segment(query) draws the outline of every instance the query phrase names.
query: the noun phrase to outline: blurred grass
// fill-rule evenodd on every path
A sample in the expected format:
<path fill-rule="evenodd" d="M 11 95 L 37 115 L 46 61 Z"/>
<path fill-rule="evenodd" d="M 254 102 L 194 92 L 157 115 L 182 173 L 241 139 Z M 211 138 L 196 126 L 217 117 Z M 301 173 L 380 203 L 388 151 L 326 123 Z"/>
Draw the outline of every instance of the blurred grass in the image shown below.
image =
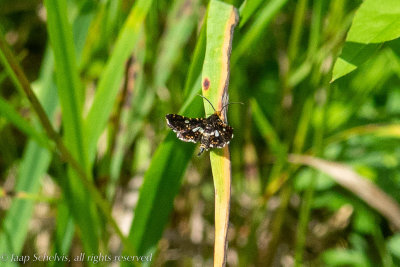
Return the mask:
<path fill-rule="evenodd" d="M 27 237 L 30 219 L 33 213 L 34 205 L 33 201 L 20 199 L 13 202 L 12 205 L 2 219 L 2 230 L 0 234 L 0 254 L 21 254 L 23 249 L 24 244 Z M 27 145 L 19 167 L 18 180 L 15 189 L 16 192 L 22 191 L 27 193 L 36 194 L 39 192 L 42 178 L 50 164 L 51 158 L 51 153 L 39 145 L 32 139 Z M 48 49 L 44 59 L 44 63 L 39 77 L 38 84 L 40 88 L 38 91 L 38 97 L 50 118 L 53 115 L 58 102 L 55 87 L 54 79 L 52 78 L 54 62 L 52 55 Z M 4 263 L 8 266 L 17 266 L 10 263 Z M 36 121 L 35 125 L 40 125 Z"/>
<path fill-rule="evenodd" d="M 46 115 L 87 177 L 91 178 L 91 184 L 83 184 L 71 163 L 52 143 L 53 137 L 44 135 L 45 129 L 31 107 L 17 76 L 6 77 L 12 66 L 2 50 L 0 121 L 0 190 L 8 193 L 0 200 L 0 253 L 22 255 L 46 252 L 75 256 L 82 252 L 89 254 L 152 254 L 152 265 L 211 265 L 214 227 L 213 185 L 207 156 L 193 157 L 196 145 L 181 142 L 165 125 L 165 113 L 177 113 L 192 117 L 204 117 L 202 101 L 197 95 L 201 88 L 201 72 L 206 51 L 207 8 L 209 1 L 185 0 L 171 2 L 165 1 L 48 1 L 42 7 L 38 1 L 5 1 L 0 12 L 0 25 L 7 41 L 14 51 Z M 398 3 L 393 0 L 372 1 L 299 1 L 273 0 L 266 2 L 232 0 L 227 2 L 239 8 L 239 25 L 233 41 L 229 92 L 231 101 L 244 101 L 245 107 L 236 106 L 228 112 L 229 123 L 236 131 L 230 146 L 232 173 L 232 190 L 227 264 L 234 266 L 264 265 L 367 266 L 400 266 L 398 234 L 392 221 L 357 191 L 358 182 L 349 188 L 329 178 L 328 166 L 321 165 L 316 170 L 288 162 L 288 155 L 313 156 L 347 168 L 380 190 L 384 196 L 373 199 L 378 203 L 388 196 L 398 203 L 400 186 L 399 166 L 400 46 L 398 27 L 385 27 L 399 22 Z M 17 197 L 25 193 L 36 198 L 24 199 Z M 206 114 L 212 112 L 206 104 Z"/>
<path fill-rule="evenodd" d="M 154 250 L 154 248 L 161 236 L 170 212 L 172 208 L 172 202 L 179 189 L 186 166 L 194 149 L 193 147 L 188 145 L 174 142 L 175 138 L 175 134 L 169 133 L 159 147 L 152 158 L 149 168 L 146 172 L 143 185 L 140 191 L 139 198 L 129 236 L 137 251 L 142 254 L 147 254 Z M 185 2 L 183 1 L 177 1 L 174 6 L 173 11 L 168 19 L 166 34 L 162 38 L 159 50 L 159 56 L 156 62 L 154 72 L 156 74 L 161 71 L 166 72 L 156 79 L 155 78 L 152 90 L 161 90 L 171 71 L 166 70 L 172 67 L 178 56 L 179 49 L 183 47 L 187 41 L 193 27 L 189 27 L 184 31 L 179 30 L 187 19 L 196 15 L 194 11 L 197 5 L 196 1 Z M 189 113 L 188 116 L 200 116 L 200 109 L 194 105 L 195 100 L 191 97 L 186 100 L 190 103 L 191 112 L 189 109 L 181 110 L 183 114 Z M 192 62 L 191 68 L 193 69 L 195 65 L 201 65 L 201 58 Z M 187 81 L 187 86 L 193 85 L 194 81 Z M 189 16 L 180 16 L 177 14 L 183 12 Z M 190 91 L 198 91 L 195 85 Z M 179 168 L 170 168 L 175 165 L 182 166 Z M 173 49 L 169 49 L 170 45 L 177 46 Z M 154 207 L 160 207 L 160 209 L 154 209 Z M 177 20 L 175 24 L 171 22 Z M 194 75 L 189 79 L 194 79 Z M 189 91 L 189 87 L 184 90 Z M 146 92 L 150 94 L 155 92 Z M 199 99 L 196 103 L 200 103 Z"/>
<path fill-rule="evenodd" d="M 126 21 L 117 38 L 113 52 L 107 63 L 99 81 L 92 105 L 87 115 L 85 122 L 85 132 L 87 132 L 89 160 L 94 161 L 95 152 L 97 141 L 103 131 L 112 110 L 118 91 L 123 74 L 126 59 L 128 59 L 138 42 L 143 22 L 152 3 L 152 1 L 139 0 L 135 4 L 126 20 Z"/>
<path fill-rule="evenodd" d="M 0 98 L 0 114 L 6 118 L 9 122 L 14 124 L 17 128 L 25 134 L 33 139 L 39 144 L 43 147 L 48 148 L 50 145 L 47 141 L 46 137 L 30 125 L 29 122 L 25 121 L 25 119 L 21 117 L 17 111 L 6 101 Z"/>
<path fill-rule="evenodd" d="M 80 81 L 76 60 L 72 31 L 72 26 L 68 23 L 67 12 L 67 2 L 62 0 L 60 1 L 45 1 L 46 8 L 48 16 L 48 29 L 51 45 L 54 52 L 57 87 L 63 118 L 64 142 L 69 149 L 72 155 L 80 164 L 89 179 L 92 179 L 91 175 L 86 142 L 88 140 L 83 128 L 83 119 L 82 114 L 84 99 L 84 94 L 83 87 Z M 75 222 L 80 226 L 83 239 L 83 246 L 88 252 L 95 253 L 99 248 L 99 236 L 100 232 L 98 215 L 94 203 L 79 178 L 79 174 L 70 168 L 68 171 L 68 179 L 61 184 L 67 197 L 66 200 L 74 217 Z"/>

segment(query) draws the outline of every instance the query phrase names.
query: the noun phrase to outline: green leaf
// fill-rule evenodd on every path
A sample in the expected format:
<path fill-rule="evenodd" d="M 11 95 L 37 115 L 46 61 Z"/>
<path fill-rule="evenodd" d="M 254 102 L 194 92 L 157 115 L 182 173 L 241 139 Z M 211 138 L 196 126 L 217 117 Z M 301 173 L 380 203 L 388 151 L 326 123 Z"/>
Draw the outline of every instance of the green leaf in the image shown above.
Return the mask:
<path fill-rule="evenodd" d="M 398 0 L 383 0 L 379 1 L 373 0 L 366 0 L 360 6 L 353 20 L 353 22 L 348 34 L 342 53 L 335 63 L 331 82 L 351 72 L 371 57 L 374 51 L 376 51 L 380 43 L 392 40 L 400 37 L 400 6 Z"/>
<path fill-rule="evenodd" d="M 346 42 L 344 45 L 341 56 L 336 60 L 333 70 L 332 78 L 331 82 L 336 80 L 341 77 L 342 77 L 358 68 L 362 64 L 370 58 L 378 49 L 380 45 L 378 44 L 363 44 L 351 42 Z"/>
<path fill-rule="evenodd" d="M 359 8 L 355 16 L 347 37 L 346 41 L 366 44 L 375 43 L 380 43 L 392 40 L 400 37 L 400 8 L 399 1 L 395 0 L 365 0 Z"/>

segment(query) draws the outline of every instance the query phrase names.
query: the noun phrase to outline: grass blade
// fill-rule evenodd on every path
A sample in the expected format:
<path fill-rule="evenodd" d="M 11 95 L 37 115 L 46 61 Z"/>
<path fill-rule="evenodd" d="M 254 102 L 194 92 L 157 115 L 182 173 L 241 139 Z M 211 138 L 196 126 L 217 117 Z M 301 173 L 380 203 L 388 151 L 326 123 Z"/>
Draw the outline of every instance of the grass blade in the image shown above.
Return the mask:
<path fill-rule="evenodd" d="M 75 60 L 75 54 L 72 33 L 72 27 L 69 25 L 66 13 L 67 8 L 65 0 L 57 1 L 47 0 L 45 2 L 48 14 L 48 28 L 51 44 L 54 51 L 57 74 L 56 76 L 58 89 L 63 116 L 63 123 L 65 134 L 65 138 L 66 146 L 69 147 L 72 153 L 83 166 L 88 169 L 84 137 L 82 123 L 82 109 L 84 93 L 80 81 L 78 71 Z"/>
<path fill-rule="evenodd" d="M 9 122 L 13 124 L 20 130 L 33 139 L 44 148 L 49 148 L 50 145 L 47 140 L 45 136 L 41 133 L 40 133 L 34 128 L 21 116 L 19 114 L 10 104 L 1 97 L 0 98 L 0 115 L 4 116 Z"/>
<path fill-rule="evenodd" d="M 155 84 L 156 88 L 164 86 L 172 71 L 182 51 L 184 44 L 186 44 L 192 32 L 197 21 L 197 16 L 199 1 L 197 0 L 178 0 L 180 1 L 175 1 L 168 15 L 165 33 L 160 42 L 160 48 L 154 68 Z"/>
<path fill-rule="evenodd" d="M 239 28 L 242 28 L 248 20 L 252 17 L 259 7 L 264 1 L 260 0 L 255 0 L 251 1 L 244 1 L 242 6 L 241 6 L 239 10 L 240 12 L 240 17 Z"/>
<path fill-rule="evenodd" d="M 349 139 L 353 137 L 367 135 L 372 135 L 377 137 L 388 138 L 400 138 L 400 124 L 393 124 L 381 125 L 372 124 L 368 125 L 365 125 L 352 128 L 345 130 L 327 138 L 325 143 L 329 144 L 341 142 Z"/>
<path fill-rule="evenodd" d="M 154 92 L 149 92 L 144 86 L 143 71 L 145 52 L 145 48 L 140 46 L 128 62 L 125 78 L 124 87 L 125 95 L 123 96 L 117 112 L 117 118 L 115 125 L 113 144 L 109 146 L 110 168 L 110 180 L 107 189 L 107 198 L 111 200 L 114 195 L 117 182 L 120 177 L 121 169 L 125 153 L 130 147 L 135 138 L 142 128 L 146 114 L 150 111 L 154 96 Z"/>
<path fill-rule="evenodd" d="M 144 254 L 154 249 L 167 223 L 170 212 L 172 208 L 173 200 L 181 184 L 184 172 L 193 154 L 195 147 L 191 144 L 181 143 L 176 137 L 174 133 L 170 132 L 156 150 L 149 167 L 144 177 L 144 181 L 140 191 L 139 198 L 134 217 L 130 231 L 129 238 L 134 245 L 138 253 Z M 180 114 L 191 117 L 197 117 L 202 116 L 202 103 L 200 98 L 195 96 L 199 91 L 201 66 L 204 58 L 205 44 L 205 35 L 204 24 L 196 44 L 195 54 L 189 67 L 188 77 L 185 84 L 185 89 L 183 90 L 186 100 L 178 114 Z M 170 168 L 172 162 L 177 162 L 177 171 Z"/>
<path fill-rule="evenodd" d="M 234 66 L 238 60 L 245 52 L 250 50 L 250 46 L 257 40 L 257 37 L 261 35 L 263 31 L 272 19 L 274 15 L 276 15 L 287 2 L 287 0 L 273 0 L 267 3 L 260 11 L 260 15 L 256 17 L 256 19 L 250 27 L 252 27 L 244 35 L 241 39 L 234 51 L 232 58 L 232 65 Z"/>
<path fill-rule="evenodd" d="M 128 59 L 138 42 L 143 22 L 153 1 L 151 0 L 138 0 L 132 9 L 117 39 L 112 55 L 107 64 L 100 79 L 92 107 L 90 109 L 85 122 L 85 129 L 88 139 L 88 148 L 90 161 L 93 161 L 95 154 L 96 145 L 99 138 L 105 127 L 110 115 L 116 99 L 118 91 L 124 71 L 125 61 Z"/>
<path fill-rule="evenodd" d="M 261 108 L 255 99 L 251 100 L 252 113 L 256 124 L 259 129 L 260 133 L 262 134 L 269 145 L 273 153 L 278 157 L 286 154 L 286 150 L 283 145 L 279 139 L 277 134 L 274 129 L 272 125 L 262 112 Z"/>
<path fill-rule="evenodd" d="M 155 99 L 155 90 L 164 87 L 171 74 L 182 51 L 193 31 L 197 17 L 198 1 L 179 1 L 175 2 L 170 13 L 168 14 L 166 31 L 161 40 L 156 62 L 153 71 L 155 79 L 152 86 L 149 88 L 144 86 L 143 67 L 145 56 L 145 50 L 143 46 L 137 48 L 135 54 L 135 72 L 138 74 L 136 79 L 134 94 L 132 101 L 127 105 L 132 106 L 121 114 L 121 124 L 118 128 L 123 130 L 118 133 L 116 144 L 111 160 L 111 186 L 109 190 L 109 195 L 112 195 L 114 184 L 119 177 L 123 156 L 132 143 L 134 139 L 141 130 L 145 119 L 150 111 Z"/>
<path fill-rule="evenodd" d="M 229 70 L 229 64 L 233 35 L 233 31 L 238 21 L 238 16 L 237 11 L 233 6 L 214 0 L 210 2 L 207 20 L 207 36 L 206 51 L 203 68 L 202 77 L 202 87 L 203 95 L 208 98 L 216 109 L 221 111 L 223 106 L 227 104 L 228 100 Z M 222 149 L 214 150 L 210 152 L 210 158 L 214 182 L 215 192 L 215 230 L 214 253 L 214 266 L 225 266 L 227 245 L 227 235 L 229 219 L 231 181 L 231 167 L 230 156 L 228 146 L 226 146 Z M 206 100 L 204 103 L 207 117 L 215 112 Z M 226 121 L 226 108 L 222 118 Z"/>
<path fill-rule="evenodd" d="M 28 230 L 28 227 L 34 204 L 32 200 L 22 199 L 15 199 L 6 214 L 2 220 L 2 226 L 0 234 L 0 254 L 5 255 L 9 255 L 13 254 L 17 255 L 21 254 Z M 34 195 L 39 192 L 40 185 L 41 180 L 47 169 L 51 160 L 51 155 L 49 151 L 40 146 L 31 139 L 28 143 L 19 167 L 19 171 L 15 191 L 22 191 Z M 52 57 L 47 51 L 44 61 L 49 68 L 43 69 L 40 78 L 40 89 L 38 93 L 38 97 L 43 105 L 49 117 L 51 117 L 56 107 L 58 101 L 58 97 L 56 93 L 55 86 L 52 76 L 54 63 Z M 6 262 L 4 266 L 13 266 L 10 262 Z"/>
<path fill-rule="evenodd" d="M 50 39 L 54 53 L 57 72 L 56 76 L 59 95 L 63 118 L 64 140 L 72 155 L 82 166 L 87 177 L 90 177 L 90 171 L 89 162 L 87 156 L 87 148 L 83 126 L 83 119 L 82 114 L 84 93 L 79 77 L 72 34 L 72 28 L 67 19 L 67 6 L 64 0 L 59 1 L 45 0 L 48 17 L 48 28 Z M 82 239 L 83 245 L 86 251 L 92 253 L 97 253 L 99 244 L 100 223 L 96 209 L 93 200 L 87 190 L 79 179 L 78 174 L 70 168 L 68 181 L 62 184 L 64 190 L 67 195 L 67 202 L 76 222 L 82 230 Z"/>
<path fill-rule="evenodd" d="M 133 244 L 137 252 L 142 255 L 146 254 L 153 250 L 161 236 L 168 219 L 168 217 L 172 208 L 173 200 L 179 189 L 181 184 L 183 175 L 193 153 L 195 148 L 192 144 L 184 143 L 177 140 L 174 133 L 170 132 L 155 152 L 148 170 L 145 175 L 143 184 L 140 190 L 139 200 L 135 212 L 135 216 L 130 230 L 129 239 Z M 183 112 L 184 115 L 197 117 L 201 115 L 201 103 L 200 99 L 195 98 L 190 105 L 190 109 Z"/>

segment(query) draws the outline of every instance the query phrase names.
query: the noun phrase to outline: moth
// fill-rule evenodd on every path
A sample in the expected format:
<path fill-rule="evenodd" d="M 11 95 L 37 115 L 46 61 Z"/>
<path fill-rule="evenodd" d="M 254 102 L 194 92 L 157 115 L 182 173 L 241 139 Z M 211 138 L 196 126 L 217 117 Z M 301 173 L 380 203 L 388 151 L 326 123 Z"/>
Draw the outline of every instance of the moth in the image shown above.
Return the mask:
<path fill-rule="evenodd" d="M 222 120 L 221 113 L 225 107 L 233 103 L 239 103 L 235 102 L 229 103 L 222 107 L 222 109 L 217 112 L 209 100 L 203 96 L 199 95 L 208 101 L 214 110 L 213 114 L 206 118 L 190 118 L 176 114 L 167 114 L 166 117 L 167 125 L 177 134 L 177 138 L 185 142 L 191 142 L 195 143 L 200 142 L 200 150 L 197 156 L 199 156 L 205 151 L 207 151 L 211 148 L 222 148 L 229 143 L 233 137 L 233 128 L 227 124 Z"/>

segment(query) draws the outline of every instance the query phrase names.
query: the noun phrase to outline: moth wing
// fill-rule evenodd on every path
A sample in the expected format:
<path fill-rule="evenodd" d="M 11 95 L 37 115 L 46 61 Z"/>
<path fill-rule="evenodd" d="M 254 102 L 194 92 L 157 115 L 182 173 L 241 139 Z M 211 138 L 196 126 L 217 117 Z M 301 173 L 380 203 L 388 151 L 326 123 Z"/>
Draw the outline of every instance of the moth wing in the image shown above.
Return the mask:
<path fill-rule="evenodd" d="M 201 140 L 202 133 L 201 129 L 204 129 L 205 125 L 205 120 L 202 118 L 190 118 L 175 114 L 167 114 L 166 117 L 167 125 L 177 134 L 177 138 L 185 142 L 191 142 L 195 143 Z"/>
<path fill-rule="evenodd" d="M 190 131 L 185 131 L 187 132 L 181 132 L 177 133 L 177 137 L 181 140 L 185 142 L 191 142 L 196 143 L 200 141 L 201 139 L 201 133 L 197 132 L 194 133 Z"/>
<path fill-rule="evenodd" d="M 229 144 L 230 141 L 233 137 L 233 128 L 221 122 L 221 123 L 217 125 L 216 129 L 214 130 L 214 134 L 210 136 L 210 147 L 215 148 L 222 148 L 226 145 Z"/>
<path fill-rule="evenodd" d="M 233 137 L 233 128 L 228 125 L 225 125 L 220 131 L 220 133 L 225 143 L 226 141 L 228 144 Z"/>

